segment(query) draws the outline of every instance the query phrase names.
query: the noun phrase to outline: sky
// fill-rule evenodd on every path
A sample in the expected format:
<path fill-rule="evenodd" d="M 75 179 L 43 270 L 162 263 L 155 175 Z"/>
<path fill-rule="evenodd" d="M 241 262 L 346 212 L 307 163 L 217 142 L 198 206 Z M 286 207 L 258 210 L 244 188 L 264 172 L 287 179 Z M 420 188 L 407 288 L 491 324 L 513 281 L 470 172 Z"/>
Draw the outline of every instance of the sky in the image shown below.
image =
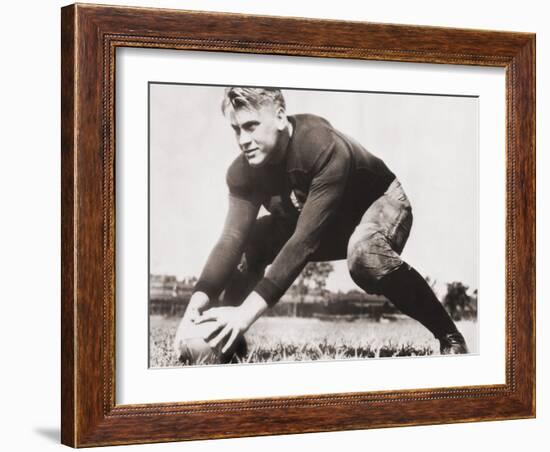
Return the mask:
<path fill-rule="evenodd" d="M 478 98 L 466 97 L 283 89 L 288 114 L 312 113 L 326 118 L 339 130 L 353 137 L 371 152 L 384 160 L 400 181 L 412 204 L 414 220 L 412 230 L 402 257 L 423 275 L 437 281 L 436 292 L 443 293 L 447 282 L 461 281 L 472 289 L 478 288 L 478 146 Z M 222 228 L 227 206 L 226 170 L 239 151 L 232 129 L 220 110 L 224 87 L 156 83 L 150 85 L 149 134 L 149 200 L 150 270 L 152 274 L 169 274 L 179 277 L 198 276 Z M 357 289 L 348 274 L 346 261 L 335 262 L 335 270 L 329 277 L 327 287 L 333 291 Z"/>

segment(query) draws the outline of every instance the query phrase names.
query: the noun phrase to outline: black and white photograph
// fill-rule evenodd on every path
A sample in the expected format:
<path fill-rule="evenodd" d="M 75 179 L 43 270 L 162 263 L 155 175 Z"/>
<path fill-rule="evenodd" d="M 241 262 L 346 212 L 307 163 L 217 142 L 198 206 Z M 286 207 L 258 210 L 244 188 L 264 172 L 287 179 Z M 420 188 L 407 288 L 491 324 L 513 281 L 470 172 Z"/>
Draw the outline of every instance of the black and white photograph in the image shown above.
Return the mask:
<path fill-rule="evenodd" d="M 316 90 L 253 86 L 221 86 L 150 82 L 149 87 L 149 362 L 151 368 L 187 365 L 260 363 L 473 354 L 478 352 L 478 97 L 454 95 Z"/>

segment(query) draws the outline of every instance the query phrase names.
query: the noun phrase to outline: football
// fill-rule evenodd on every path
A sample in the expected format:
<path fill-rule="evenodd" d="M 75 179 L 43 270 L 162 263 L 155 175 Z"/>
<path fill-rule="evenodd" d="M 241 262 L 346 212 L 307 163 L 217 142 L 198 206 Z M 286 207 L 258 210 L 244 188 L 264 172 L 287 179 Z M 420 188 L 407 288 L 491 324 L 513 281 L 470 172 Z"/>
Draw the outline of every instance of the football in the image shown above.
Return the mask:
<path fill-rule="evenodd" d="M 174 348 L 180 362 L 189 365 L 216 364 L 226 364 L 236 360 L 245 356 L 247 352 L 247 345 L 243 336 L 239 336 L 231 348 L 227 352 L 222 353 L 223 344 L 213 349 L 207 341 L 216 335 L 218 327 L 216 321 L 209 321 L 199 324 L 184 320 L 179 326 L 174 343 Z"/>

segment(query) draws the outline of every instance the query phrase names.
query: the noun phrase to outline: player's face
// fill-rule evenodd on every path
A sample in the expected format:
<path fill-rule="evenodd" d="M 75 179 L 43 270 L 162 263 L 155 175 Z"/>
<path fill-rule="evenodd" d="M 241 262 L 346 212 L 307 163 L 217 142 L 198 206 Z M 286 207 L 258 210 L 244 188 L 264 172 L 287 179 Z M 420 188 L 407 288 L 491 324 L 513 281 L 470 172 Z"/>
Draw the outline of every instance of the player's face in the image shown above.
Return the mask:
<path fill-rule="evenodd" d="M 270 105 L 261 106 L 259 110 L 247 109 L 230 110 L 229 118 L 240 148 L 250 165 L 256 167 L 262 166 L 270 161 L 279 151 L 282 132 L 285 127 L 285 114 L 282 108 L 270 104 Z"/>

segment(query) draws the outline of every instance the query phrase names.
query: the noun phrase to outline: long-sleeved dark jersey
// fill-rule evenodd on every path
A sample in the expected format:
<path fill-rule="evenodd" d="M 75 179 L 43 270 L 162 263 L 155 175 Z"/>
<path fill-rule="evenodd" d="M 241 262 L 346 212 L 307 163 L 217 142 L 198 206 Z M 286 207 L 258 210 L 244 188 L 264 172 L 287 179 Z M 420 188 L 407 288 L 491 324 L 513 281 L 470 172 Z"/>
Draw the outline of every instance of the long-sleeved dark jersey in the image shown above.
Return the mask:
<path fill-rule="evenodd" d="M 254 168 L 249 165 L 244 155 L 240 155 L 232 164 L 227 173 L 227 184 L 229 188 L 229 208 L 222 235 L 215 246 L 195 287 L 195 291 L 203 291 L 212 298 L 219 295 L 239 262 L 248 235 L 262 205 L 271 213 L 295 222 L 294 232 L 278 254 L 255 290 L 270 305 L 275 304 L 293 282 L 307 263 L 318 251 L 322 242 L 334 239 L 326 231 L 336 231 L 347 240 L 369 206 L 384 193 L 395 177 L 382 160 L 373 155 L 352 139 L 333 128 L 329 122 L 318 116 L 303 114 L 288 117 L 293 126 L 293 133 L 282 160 L 276 164 Z"/>

